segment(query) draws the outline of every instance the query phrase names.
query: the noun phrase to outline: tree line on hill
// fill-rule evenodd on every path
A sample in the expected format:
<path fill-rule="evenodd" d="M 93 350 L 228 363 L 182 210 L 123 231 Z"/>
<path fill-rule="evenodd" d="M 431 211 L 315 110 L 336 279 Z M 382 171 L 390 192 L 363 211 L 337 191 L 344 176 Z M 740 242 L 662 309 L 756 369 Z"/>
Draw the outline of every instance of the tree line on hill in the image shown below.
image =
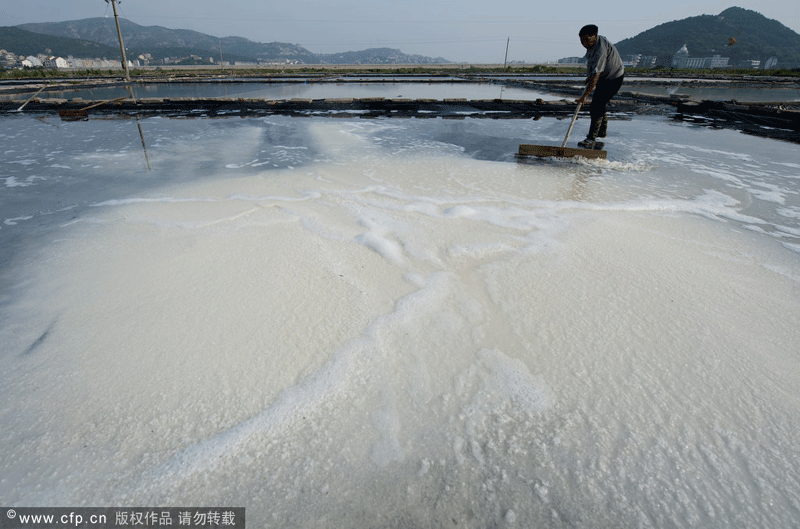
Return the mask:
<path fill-rule="evenodd" d="M 716 55 L 730 58 L 729 65 L 738 68 L 744 61 L 759 60 L 763 64 L 772 57 L 777 58 L 779 66 L 785 68 L 800 68 L 800 35 L 776 20 L 769 19 L 754 11 L 733 7 L 715 15 L 702 15 L 659 25 L 631 38 L 622 40 L 615 45 L 622 56 L 638 54 L 657 57 L 657 65 L 671 67 L 673 57 L 685 44 L 691 57 L 710 57 Z"/>

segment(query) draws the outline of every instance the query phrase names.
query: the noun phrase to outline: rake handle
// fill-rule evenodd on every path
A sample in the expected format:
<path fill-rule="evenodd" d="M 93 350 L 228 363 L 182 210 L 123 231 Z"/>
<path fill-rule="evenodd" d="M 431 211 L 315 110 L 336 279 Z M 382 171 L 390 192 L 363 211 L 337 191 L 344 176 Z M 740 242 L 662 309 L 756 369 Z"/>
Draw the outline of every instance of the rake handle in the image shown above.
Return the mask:
<path fill-rule="evenodd" d="M 573 116 L 567 132 L 563 143 L 562 144 L 562 148 L 566 146 L 567 142 L 576 120 L 580 109 L 582 105 L 583 104 L 579 102 L 577 105 L 575 112 Z"/>

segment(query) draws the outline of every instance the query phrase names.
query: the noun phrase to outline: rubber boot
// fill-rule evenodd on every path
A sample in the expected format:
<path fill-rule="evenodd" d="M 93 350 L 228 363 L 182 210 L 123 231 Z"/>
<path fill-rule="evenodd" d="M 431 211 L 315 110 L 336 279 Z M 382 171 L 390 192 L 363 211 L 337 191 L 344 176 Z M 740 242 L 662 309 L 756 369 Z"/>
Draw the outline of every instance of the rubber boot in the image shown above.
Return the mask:
<path fill-rule="evenodd" d="M 600 125 L 597 136 L 599 138 L 605 138 L 607 134 L 608 118 L 607 114 L 608 113 L 604 114 L 600 122 Z"/>
<path fill-rule="evenodd" d="M 603 131 L 604 116 L 599 118 L 591 120 L 590 129 L 586 139 L 591 139 L 593 140 L 597 138 L 603 136 L 600 136 L 601 131 Z"/>
<path fill-rule="evenodd" d="M 595 147 L 595 142 L 600 132 L 603 121 L 602 117 L 596 119 L 592 119 L 590 125 L 589 132 L 584 140 L 578 143 L 578 147 L 591 149 Z"/>

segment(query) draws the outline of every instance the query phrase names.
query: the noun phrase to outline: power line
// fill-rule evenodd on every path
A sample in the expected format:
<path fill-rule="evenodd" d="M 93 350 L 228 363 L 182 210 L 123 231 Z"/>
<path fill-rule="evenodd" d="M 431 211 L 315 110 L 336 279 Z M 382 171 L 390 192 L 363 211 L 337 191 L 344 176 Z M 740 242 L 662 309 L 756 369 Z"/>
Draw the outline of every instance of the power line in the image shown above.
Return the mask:
<path fill-rule="evenodd" d="M 159 20 L 168 19 L 191 20 L 209 20 L 231 22 L 280 23 L 278 24 L 293 23 L 305 24 L 314 23 L 320 23 L 393 24 L 448 25 L 475 24 L 506 24 L 539 25 L 564 24 L 579 24 L 584 22 L 584 18 L 560 19 L 520 18 L 518 17 L 506 18 L 478 16 L 453 19 L 406 19 L 384 18 L 306 18 L 284 17 L 279 18 L 249 17 L 235 17 L 167 15 L 142 14 L 137 16 L 138 19 L 150 19 Z M 654 22 L 662 21 L 661 17 L 649 17 L 647 18 L 617 18 L 601 19 L 593 18 L 594 22 L 607 23 Z"/>

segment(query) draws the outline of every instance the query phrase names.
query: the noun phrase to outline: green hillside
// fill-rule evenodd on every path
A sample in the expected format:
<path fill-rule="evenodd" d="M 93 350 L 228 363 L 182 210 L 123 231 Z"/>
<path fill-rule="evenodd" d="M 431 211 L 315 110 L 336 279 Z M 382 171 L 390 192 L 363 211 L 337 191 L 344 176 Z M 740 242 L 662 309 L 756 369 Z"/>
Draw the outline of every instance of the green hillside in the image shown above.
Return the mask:
<path fill-rule="evenodd" d="M 262 43 L 235 36 L 217 37 L 190 30 L 164 28 L 160 26 L 142 26 L 120 18 L 120 28 L 129 58 L 134 58 L 140 54 L 148 53 L 155 59 L 195 55 L 207 60 L 210 56 L 218 60 L 221 46 L 224 60 L 281 62 L 294 61 L 307 64 L 334 63 L 351 60 L 354 55 L 360 62 L 377 64 L 389 62 L 430 63 L 435 60 L 421 56 L 404 54 L 397 49 L 388 54 L 383 50 L 367 50 L 345 54 L 317 55 L 299 45 L 279 42 Z M 110 18 L 92 18 L 65 22 L 24 24 L 17 27 L 21 30 L 71 39 L 82 39 L 112 46 L 119 42 L 114 20 Z M 62 53 L 53 48 L 53 54 Z M 435 61 L 448 62 L 440 58 Z"/>
<path fill-rule="evenodd" d="M 17 55 L 36 55 L 49 49 L 53 55 L 65 57 L 70 55 L 81 58 L 104 58 L 119 60 L 119 46 L 114 47 L 84 40 L 35 33 L 15 27 L 0 27 L 0 49 L 4 49 Z"/>
<path fill-rule="evenodd" d="M 218 58 L 221 44 L 224 60 L 241 60 L 252 61 L 261 60 L 274 61 L 293 60 L 309 63 L 317 62 L 314 54 L 300 46 L 282 43 L 258 43 L 239 37 L 216 37 L 191 30 L 166 28 L 161 26 L 143 26 L 124 19 L 119 19 L 120 28 L 126 48 L 134 52 L 128 54 L 134 56 L 140 53 L 149 53 L 155 58 L 192 55 Z M 112 18 L 91 18 L 64 22 L 22 24 L 20 28 L 38 33 L 64 37 L 85 39 L 112 46 L 119 41 L 115 23 Z"/>
<path fill-rule="evenodd" d="M 777 21 L 765 17 L 757 12 L 732 6 L 718 15 L 702 15 L 662 24 L 633 37 L 616 43 L 617 48 L 622 56 L 637 54 L 657 56 L 661 65 L 670 66 L 673 55 L 685 44 L 691 57 L 709 57 L 715 55 L 730 57 L 730 64 L 736 67 L 741 61 L 752 59 L 764 61 L 771 57 L 778 57 L 778 66 L 783 68 L 800 66 L 800 35 Z"/>

